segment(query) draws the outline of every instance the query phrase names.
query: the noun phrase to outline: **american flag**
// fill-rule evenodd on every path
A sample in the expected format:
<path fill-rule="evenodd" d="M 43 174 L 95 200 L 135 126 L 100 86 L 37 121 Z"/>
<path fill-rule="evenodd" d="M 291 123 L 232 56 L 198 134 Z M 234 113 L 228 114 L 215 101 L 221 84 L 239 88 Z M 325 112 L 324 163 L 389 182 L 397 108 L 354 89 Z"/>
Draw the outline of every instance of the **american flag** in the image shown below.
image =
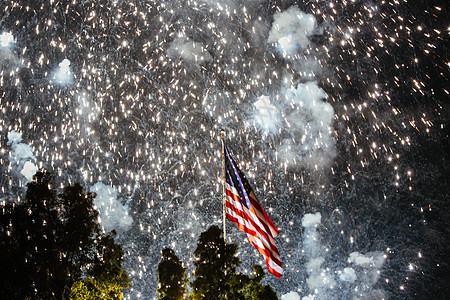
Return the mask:
<path fill-rule="evenodd" d="M 235 160 L 224 143 L 225 183 L 226 215 L 228 220 L 237 224 L 239 229 L 247 233 L 249 241 L 265 258 L 268 271 L 278 278 L 281 278 L 283 272 L 279 254 L 275 244 L 274 239 L 280 231 L 263 209 L 244 175 L 238 167 Z"/>

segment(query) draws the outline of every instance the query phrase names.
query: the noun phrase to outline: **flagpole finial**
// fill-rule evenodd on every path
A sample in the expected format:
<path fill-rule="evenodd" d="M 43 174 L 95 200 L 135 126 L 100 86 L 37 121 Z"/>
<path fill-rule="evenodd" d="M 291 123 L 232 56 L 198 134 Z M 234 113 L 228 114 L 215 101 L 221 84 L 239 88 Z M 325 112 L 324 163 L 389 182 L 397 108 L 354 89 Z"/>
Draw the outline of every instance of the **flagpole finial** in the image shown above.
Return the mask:
<path fill-rule="evenodd" d="M 221 132 L 221 138 L 223 139 L 224 138 L 226 133 L 224 129 L 221 129 L 220 134 Z"/>

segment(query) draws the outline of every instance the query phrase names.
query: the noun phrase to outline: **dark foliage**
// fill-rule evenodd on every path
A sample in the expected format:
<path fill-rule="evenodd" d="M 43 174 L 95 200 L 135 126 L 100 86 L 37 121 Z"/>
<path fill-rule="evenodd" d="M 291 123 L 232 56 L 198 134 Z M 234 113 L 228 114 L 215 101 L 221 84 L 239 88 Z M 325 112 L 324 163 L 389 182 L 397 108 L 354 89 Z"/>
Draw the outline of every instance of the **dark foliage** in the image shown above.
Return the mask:
<path fill-rule="evenodd" d="M 192 284 L 193 290 L 193 299 L 225 299 L 231 291 L 229 283 L 234 275 L 236 274 L 236 270 L 240 263 L 236 256 L 237 246 L 234 244 L 225 244 L 220 228 L 216 226 L 211 226 L 208 230 L 202 233 L 199 239 L 197 247 L 194 253 L 196 259 L 194 262 L 196 269 L 194 273 L 195 279 Z"/>
<path fill-rule="evenodd" d="M 9 202 L 1 207 L 0 216 L 0 263 L 2 270 L 0 277 L 0 299 L 67 299 L 72 285 L 76 281 L 80 280 L 84 275 L 93 277 L 97 280 L 108 282 L 111 278 L 119 276 L 124 286 L 128 286 L 128 277 L 121 267 L 123 260 L 123 252 L 121 246 L 114 243 L 114 232 L 109 234 L 103 234 L 97 220 L 98 213 L 93 206 L 94 193 L 84 193 L 80 184 L 66 187 L 61 195 L 57 195 L 52 175 L 45 171 L 40 171 L 34 176 L 34 180 L 28 184 L 25 198 L 17 203 Z"/>
<path fill-rule="evenodd" d="M 165 248 L 162 252 L 162 259 L 158 266 L 157 272 L 158 272 L 159 283 L 158 292 L 160 299 L 183 299 L 185 295 L 187 282 L 186 269 L 176 255 L 173 249 Z"/>
<path fill-rule="evenodd" d="M 194 263 L 196 268 L 194 274 L 195 279 L 192 284 L 193 291 L 191 295 L 192 299 L 277 299 L 276 295 L 270 286 L 262 286 L 261 282 L 264 277 L 264 272 L 260 266 L 254 266 L 256 274 L 252 279 L 249 276 L 236 272 L 241 262 L 237 256 L 237 244 L 226 244 L 223 238 L 221 229 L 216 226 L 211 226 L 208 230 L 202 233 L 198 242 L 197 248 L 194 253 L 196 259 Z"/>

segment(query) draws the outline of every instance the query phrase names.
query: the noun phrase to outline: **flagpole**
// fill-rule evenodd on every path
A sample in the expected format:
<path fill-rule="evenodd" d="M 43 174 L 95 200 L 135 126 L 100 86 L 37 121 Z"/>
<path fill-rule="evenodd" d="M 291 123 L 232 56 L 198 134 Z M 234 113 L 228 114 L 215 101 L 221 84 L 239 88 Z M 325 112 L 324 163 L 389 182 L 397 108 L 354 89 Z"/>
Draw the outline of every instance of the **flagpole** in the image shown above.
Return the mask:
<path fill-rule="evenodd" d="M 226 236 L 226 202 L 225 183 L 225 150 L 224 143 L 225 131 L 221 129 L 222 152 L 222 175 L 223 195 L 223 221 L 223 230 L 225 246 L 227 241 Z"/>

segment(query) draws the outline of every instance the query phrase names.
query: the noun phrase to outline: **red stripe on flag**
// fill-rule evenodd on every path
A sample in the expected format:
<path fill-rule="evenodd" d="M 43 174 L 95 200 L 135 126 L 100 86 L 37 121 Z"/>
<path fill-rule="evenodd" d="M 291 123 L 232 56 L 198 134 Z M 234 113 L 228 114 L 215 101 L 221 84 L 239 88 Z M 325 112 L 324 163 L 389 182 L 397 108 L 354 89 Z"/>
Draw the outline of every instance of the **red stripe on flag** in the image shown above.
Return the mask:
<path fill-rule="evenodd" d="M 240 222 L 239 218 L 235 217 L 228 213 L 228 219 L 233 222 L 237 224 L 239 229 L 256 238 L 260 241 L 261 245 L 261 246 L 265 248 L 263 255 L 268 256 L 278 264 L 282 264 L 281 263 L 279 259 L 279 255 L 276 249 L 273 244 L 267 245 L 269 243 L 265 239 L 256 233 L 253 229 L 248 227 L 244 225 Z"/>
<path fill-rule="evenodd" d="M 271 259 L 262 253 L 263 249 L 262 249 L 257 245 L 253 241 L 249 235 L 249 242 L 256 248 L 259 253 L 266 257 L 266 265 L 269 272 L 278 278 L 281 278 L 282 274 L 282 267 L 281 262 L 273 260 L 272 261 L 280 268 L 281 272 L 276 271 L 270 264 Z"/>
<path fill-rule="evenodd" d="M 259 208 L 261 208 L 262 212 L 259 210 L 255 210 L 255 207 L 252 206 L 250 210 L 246 207 L 241 204 L 239 196 L 233 193 L 233 191 L 227 188 L 226 191 L 227 196 L 229 197 L 237 203 L 239 203 L 239 205 L 238 209 L 243 212 L 247 215 L 253 215 L 252 219 L 251 217 L 252 222 L 258 220 L 259 222 L 263 227 L 264 233 L 260 232 L 263 234 L 268 235 L 266 236 L 270 237 L 273 242 L 273 237 L 277 236 L 273 234 L 273 228 L 269 228 L 271 227 L 267 225 L 269 219 L 267 215 L 264 211 L 260 205 Z M 262 218 L 261 216 L 266 214 L 267 218 Z M 278 227 L 274 226 L 277 232 L 279 232 Z"/>
<path fill-rule="evenodd" d="M 271 261 L 275 263 L 282 270 L 282 266 L 280 261 L 276 259 L 273 259 L 270 253 L 266 248 L 262 248 L 257 245 L 256 244 L 253 240 L 256 237 L 250 233 L 251 231 L 243 225 L 235 218 L 228 214 L 227 215 L 228 220 L 237 224 L 239 229 L 247 233 L 248 233 L 248 238 L 250 243 L 256 248 L 259 253 L 265 257 L 266 265 L 269 272 L 278 278 L 282 277 L 282 273 L 277 271 L 269 265 Z"/>
<path fill-rule="evenodd" d="M 275 251 L 278 255 L 277 249 L 275 245 L 275 243 L 273 239 L 270 235 L 263 231 L 263 229 L 253 221 L 251 217 L 250 217 L 242 210 L 233 206 L 229 201 L 227 201 L 226 206 L 233 211 L 239 216 L 246 221 L 250 223 L 251 227 L 255 229 L 251 233 L 241 229 L 241 230 L 253 235 L 257 235 L 258 232 L 265 240 L 267 240 L 271 247 L 273 251 Z M 245 227 L 251 229 L 245 224 L 243 224 Z"/>
<path fill-rule="evenodd" d="M 252 191 L 249 196 L 250 201 L 252 205 L 251 209 L 256 209 L 255 213 L 257 214 L 259 219 L 261 220 L 262 219 L 266 221 L 269 226 L 270 229 L 273 236 L 274 237 L 276 237 L 279 233 L 280 232 L 278 228 L 269 217 L 256 198 L 256 197 Z M 256 213 L 258 212 L 262 213 L 260 214 Z"/>
<path fill-rule="evenodd" d="M 242 223 L 241 223 L 239 219 L 228 212 L 227 213 L 227 218 L 231 221 L 237 224 L 239 229 L 256 238 L 261 241 L 261 243 L 264 248 L 264 253 L 261 253 L 261 251 L 259 251 L 262 255 L 270 257 L 273 260 L 278 264 L 281 265 L 278 252 L 274 244 L 271 243 L 266 239 L 262 240 L 258 235 L 256 231 Z M 270 244 L 270 246 L 266 245 Z M 263 242 L 265 241 L 266 243 Z"/>
<path fill-rule="evenodd" d="M 253 193 L 251 195 L 250 199 L 252 203 L 252 206 L 250 210 L 243 206 L 238 195 L 233 192 L 232 187 L 227 185 L 226 188 L 226 204 L 227 208 L 226 213 L 227 218 L 232 222 L 237 224 L 239 229 L 247 233 L 249 241 L 265 259 L 268 271 L 278 278 L 280 278 L 282 274 L 282 267 L 277 249 L 273 238 L 279 233 L 278 229 L 270 219 L 260 205 Z M 233 201 L 238 207 L 233 205 Z M 270 265 L 274 263 L 274 268 Z M 279 271 L 273 268 L 279 269 Z"/>

